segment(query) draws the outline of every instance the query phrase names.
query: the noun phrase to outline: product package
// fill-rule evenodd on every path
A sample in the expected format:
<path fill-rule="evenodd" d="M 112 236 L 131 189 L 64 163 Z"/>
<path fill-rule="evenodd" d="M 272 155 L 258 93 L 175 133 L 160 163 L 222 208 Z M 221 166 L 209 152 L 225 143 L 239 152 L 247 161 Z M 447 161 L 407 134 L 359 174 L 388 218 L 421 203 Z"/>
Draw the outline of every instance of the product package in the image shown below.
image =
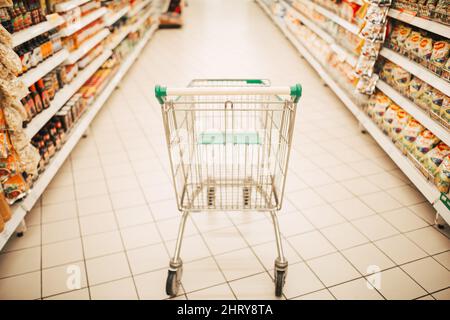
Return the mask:
<path fill-rule="evenodd" d="M 450 147 L 445 144 L 446 143 L 440 142 L 437 146 L 427 153 L 420 161 L 426 171 L 426 174 L 428 174 L 433 177 L 435 176 L 441 163 L 446 156 L 450 155 Z"/>
<path fill-rule="evenodd" d="M 443 193 L 448 193 L 450 185 L 450 155 L 447 155 L 442 162 L 439 167 L 436 174 L 435 179 L 435 183 L 439 191 Z"/>

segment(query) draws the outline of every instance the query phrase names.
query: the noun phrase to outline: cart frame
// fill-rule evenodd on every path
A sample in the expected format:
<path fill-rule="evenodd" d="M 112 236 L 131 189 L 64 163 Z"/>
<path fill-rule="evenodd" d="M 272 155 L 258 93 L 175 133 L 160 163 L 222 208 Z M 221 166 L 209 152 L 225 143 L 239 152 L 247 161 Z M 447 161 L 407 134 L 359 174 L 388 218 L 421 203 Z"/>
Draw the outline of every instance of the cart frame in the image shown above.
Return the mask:
<path fill-rule="evenodd" d="M 292 141 L 297 105 L 303 91 L 299 84 L 289 87 L 271 87 L 269 80 L 257 79 L 196 79 L 186 88 L 155 87 L 155 95 L 161 105 L 165 133 L 178 209 L 182 214 L 174 254 L 170 261 L 166 289 L 167 295 L 174 296 L 178 293 L 182 272 L 182 262 L 180 255 L 185 225 L 190 212 L 239 211 L 253 211 L 270 212 L 274 228 L 277 247 L 274 275 L 276 296 L 281 296 L 285 280 L 288 263 L 284 256 L 277 214 L 281 209 Z"/>

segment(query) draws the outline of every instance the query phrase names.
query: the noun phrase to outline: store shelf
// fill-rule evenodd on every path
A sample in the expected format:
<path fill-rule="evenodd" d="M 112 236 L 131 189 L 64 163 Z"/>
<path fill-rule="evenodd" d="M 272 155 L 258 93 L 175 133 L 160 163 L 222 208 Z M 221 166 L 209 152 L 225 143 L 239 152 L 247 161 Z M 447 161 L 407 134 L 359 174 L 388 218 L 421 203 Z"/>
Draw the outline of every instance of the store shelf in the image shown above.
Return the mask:
<path fill-rule="evenodd" d="M 33 118 L 24 131 L 30 138 L 34 136 L 50 119 L 81 87 L 100 67 L 110 56 L 113 53 L 109 50 L 104 52 L 90 63 L 87 67 L 80 71 L 73 81 L 57 92 L 49 107 Z"/>
<path fill-rule="evenodd" d="M 130 32 L 130 28 L 128 27 L 123 27 L 123 29 L 119 35 L 117 36 L 116 37 L 113 42 L 109 43 L 107 47 L 111 50 L 112 50 L 118 46 L 128 35 Z"/>
<path fill-rule="evenodd" d="M 380 52 L 381 55 L 387 59 L 393 62 L 412 74 L 424 81 L 448 96 L 450 96 L 450 83 L 436 75 L 430 71 L 426 68 L 395 52 L 387 48 L 383 48 Z"/>
<path fill-rule="evenodd" d="M 88 2 L 92 0 L 69 0 L 71 1 L 66 1 L 55 5 L 55 11 L 58 12 L 63 12 L 71 10 Z"/>
<path fill-rule="evenodd" d="M 0 234 L 0 252 L 2 249 L 6 244 L 9 239 L 15 232 L 18 227 L 25 216 L 27 212 L 27 211 L 20 206 L 20 204 L 16 204 L 11 207 L 12 212 L 12 216 L 10 220 L 5 224 L 5 229 Z"/>
<path fill-rule="evenodd" d="M 64 23 L 66 21 L 62 17 L 57 14 L 47 15 L 47 21 L 38 24 L 18 32 L 12 34 L 12 38 L 13 48 L 42 34 Z"/>
<path fill-rule="evenodd" d="M 153 8 L 149 8 L 134 24 L 130 26 L 130 32 L 136 32 L 148 18 L 149 16 L 153 14 L 154 11 Z"/>
<path fill-rule="evenodd" d="M 93 48 L 98 44 L 110 34 L 110 31 L 107 29 L 103 29 L 89 39 L 82 43 L 80 47 L 74 51 L 70 53 L 66 60 L 63 62 L 66 64 L 73 64 L 75 63 L 81 58 L 85 55 Z"/>
<path fill-rule="evenodd" d="M 103 90 L 71 131 L 66 142 L 61 149 L 51 160 L 45 171 L 41 174 L 25 199 L 19 204 L 27 211 L 31 210 L 50 182 L 69 155 L 92 121 L 98 112 L 107 100 L 116 87 L 137 58 L 149 40 L 157 29 L 158 25 L 154 24 L 147 32 L 139 43 L 135 47 L 128 57 L 126 57 L 122 64 Z M 113 53 L 109 51 L 102 54 L 104 61 Z M 93 61 L 88 67 L 95 63 Z"/>
<path fill-rule="evenodd" d="M 330 45 L 331 49 L 339 56 L 342 61 L 345 61 L 353 67 L 355 67 L 358 61 L 357 56 L 349 52 L 337 43 L 336 43 L 334 38 L 329 34 L 317 25 L 312 21 L 307 18 L 295 8 L 290 5 L 284 1 L 285 5 L 290 9 L 290 13 L 299 20 L 306 26 L 321 38 Z"/>
<path fill-rule="evenodd" d="M 100 8 L 81 18 L 81 20 L 76 23 L 70 25 L 60 31 L 60 35 L 63 37 L 66 37 L 71 35 L 82 28 L 106 14 L 107 10 L 106 8 Z"/>
<path fill-rule="evenodd" d="M 403 172 L 421 192 L 429 202 L 433 204 L 441 216 L 449 215 L 448 209 L 444 206 L 437 205 L 439 201 L 440 193 L 434 185 L 428 181 L 406 156 L 404 156 L 398 148 L 392 143 L 391 139 L 384 134 L 376 125 L 352 100 L 348 95 L 327 72 L 311 53 L 305 47 L 288 29 L 281 20 L 272 16 L 265 6 L 260 0 L 255 0 L 264 10 L 299 52 L 310 64 L 330 88 L 340 99 L 348 109 L 352 112 L 355 117 L 380 146 L 391 158 Z"/>
<path fill-rule="evenodd" d="M 35 67 L 29 70 L 25 73 L 21 75 L 18 79 L 23 82 L 26 87 L 30 86 L 54 69 L 59 65 L 67 58 L 69 54 L 66 49 L 62 49 L 51 56 L 39 64 Z"/>
<path fill-rule="evenodd" d="M 129 11 L 127 15 L 127 17 L 132 17 L 139 13 L 139 11 L 143 9 L 146 6 L 152 2 L 152 0 L 141 0 L 137 5 L 133 5 Z"/>
<path fill-rule="evenodd" d="M 419 17 L 417 17 L 411 14 L 407 13 L 391 8 L 388 12 L 388 16 L 401 21 L 420 28 L 442 36 L 448 38 L 450 37 L 450 26 L 437 22 L 426 19 Z"/>
<path fill-rule="evenodd" d="M 122 17 L 126 14 L 127 14 L 130 9 L 129 5 L 125 7 L 116 12 L 112 12 L 108 14 L 104 17 L 104 21 L 106 26 L 110 26 L 114 24 L 116 22 Z"/>
<path fill-rule="evenodd" d="M 352 33 L 356 35 L 358 35 L 359 31 L 359 27 L 356 25 L 347 21 L 325 8 L 309 0 L 298 0 L 303 3 L 310 8 L 314 9 L 316 11 L 339 25 Z"/>
<path fill-rule="evenodd" d="M 450 145 L 450 132 L 445 128 L 432 119 L 432 118 L 413 102 L 407 98 L 400 94 L 400 93 L 383 81 L 379 80 L 377 83 L 377 88 L 379 89 L 384 93 L 392 100 L 410 114 L 418 121 L 424 126 L 431 131 L 440 139 L 448 145 Z"/>

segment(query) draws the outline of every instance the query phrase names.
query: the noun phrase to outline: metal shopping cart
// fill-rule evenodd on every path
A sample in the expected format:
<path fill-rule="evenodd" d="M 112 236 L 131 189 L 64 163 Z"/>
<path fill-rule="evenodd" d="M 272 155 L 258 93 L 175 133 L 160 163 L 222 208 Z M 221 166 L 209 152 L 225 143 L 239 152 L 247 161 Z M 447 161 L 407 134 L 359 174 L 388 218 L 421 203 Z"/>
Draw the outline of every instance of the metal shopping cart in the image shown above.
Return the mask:
<path fill-rule="evenodd" d="M 182 214 L 174 255 L 170 262 L 165 292 L 172 297 L 178 294 L 182 273 L 182 262 L 180 252 L 186 220 L 190 212 L 239 211 L 249 211 L 270 212 L 274 227 L 278 254 L 275 261 L 274 278 L 276 296 L 281 296 L 285 280 L 288 263 L 284 256 L 276 213 L 281 209 L 297 105 L 302 90 L 299 84 L 289 87 L 271 87 L 269 81 L 256 79 L 201 79 L 192 81 L 187 88 L 155 87 L 155 95 L 161 105 L 171 169 L 178 208 Z"/>

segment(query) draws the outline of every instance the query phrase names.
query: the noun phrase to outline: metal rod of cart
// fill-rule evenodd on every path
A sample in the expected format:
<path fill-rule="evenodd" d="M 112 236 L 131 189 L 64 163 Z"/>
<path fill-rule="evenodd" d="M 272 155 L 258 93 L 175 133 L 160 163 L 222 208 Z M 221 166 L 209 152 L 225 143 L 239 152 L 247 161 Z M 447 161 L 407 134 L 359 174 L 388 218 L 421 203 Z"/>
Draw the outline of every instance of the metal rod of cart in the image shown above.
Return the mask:
<path fill-rule="evenodd" d="M 188 87 L 176 88 L 155 86 L 155 94 L 161 107 L 173 181 L 178 209 L 182 214 L 174 254 L 170 261 L 165 293 L 171 296 L 176 296 L 179 290 L 182 272 L 181 247 L 185 225 L 190 212 L 240 211 L 243 215 L 247 211 L 270 212 L 274 228 L 278 255 L 275 261 L 274 278 L 276 296 L 281 296 L 285 280 L 288 263 L 284 256 L 279 227 L 276 214 L 281 209 L 295 120 L 296 108 L 302 90 L 299 84 L 289 87 L 271 87 L 269 80 L 251 79 L 200 79 L 192 81 Z"/>

